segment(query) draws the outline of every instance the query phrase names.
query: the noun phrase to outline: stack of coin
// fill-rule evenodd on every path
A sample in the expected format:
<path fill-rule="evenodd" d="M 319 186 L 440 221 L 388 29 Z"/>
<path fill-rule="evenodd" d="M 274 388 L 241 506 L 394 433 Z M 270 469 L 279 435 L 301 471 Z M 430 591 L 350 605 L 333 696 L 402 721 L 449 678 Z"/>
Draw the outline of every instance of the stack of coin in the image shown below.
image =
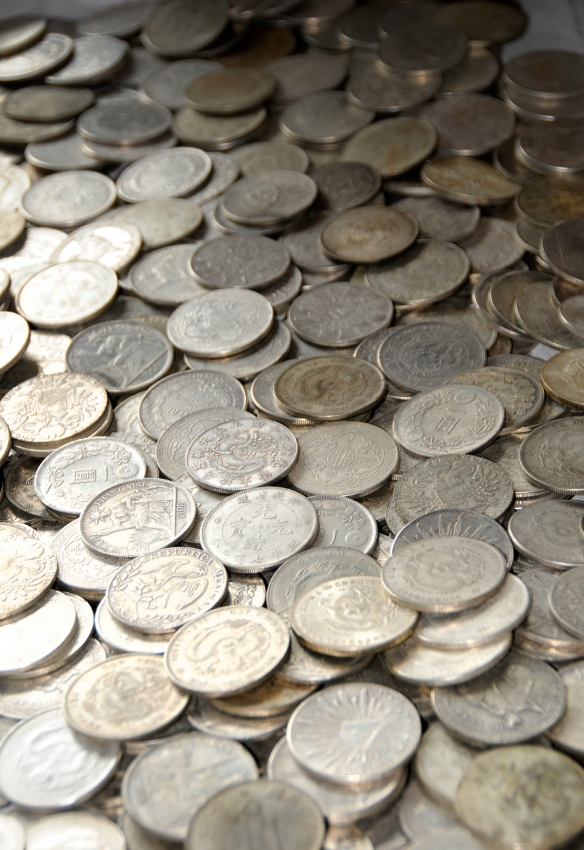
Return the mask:
<path fill-rule="evenodd" d="M 502 95 L 511 108 L 522 118 L 551 121 L 564 118 L 578 117 L 584 114 L 584 88 L 582 81 L 583 60 L 580 54 L 568 51 L 552 50 L 542 50 L 517 56 L 506 65 L 502 76 L 501 85 Z"/>

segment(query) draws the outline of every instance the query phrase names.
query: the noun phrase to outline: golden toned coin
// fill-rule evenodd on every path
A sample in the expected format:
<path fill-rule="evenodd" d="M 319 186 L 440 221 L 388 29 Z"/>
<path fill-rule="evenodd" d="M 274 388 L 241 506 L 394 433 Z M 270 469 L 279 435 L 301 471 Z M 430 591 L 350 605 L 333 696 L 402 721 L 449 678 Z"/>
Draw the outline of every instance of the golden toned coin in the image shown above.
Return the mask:
<path fill-rule="evenodd" d="M 574 410 L 584 410 L 584 346 L 564 351 L 554 356 L 546 362 L 542 374 L 542 383 L 545 390 L 552 398 Z"/>
<path fill-rule="evenodd" d="M 548 227 L 569 218 L 584 215 L 584 176 L 577 175 L 547 176 L 522 188 L 515 201 L 516 211 L 531 224 Z"/>
<path fill-rule="evenodd" d="M 250 29 L 244 40 L 233 50 L 216 58 L 224 67 L 262 67 L 291 53 L 295 47 L 296 39 L 293 31 L 280 26 L 268 26 L 255 23 Z"/>
<path fill-rule="evenodd" d="M 276 85 L 276 77 L 267 71 L 259 68 L 233 68 L 202 75 L 191 82 L 184 90 L 184 99 L 187 106 L 204 113 L 215 115 L 230 115 L 248 111 L 258 106 L 271 95 Z"/>
<path fill-rule="evenodd" d="M 521 187 L 503 175 L 491 163 L 465 156 L 463 157 L 445 157 L 432 160 L 424 165 L 421 172 L 423 182 L 445 198 L 463 203 L 485 205 L 504 202 L 514 197 Z"/>
<path fill-rule="evenodd" d="M 400 116 L 381 120 L 355 134 L 345 146 L 342 155 L 343 160 L 364 162 L 374 167 L 386 178 L 404 173 L 425 160 L 434 150 L 437 140 L 437 132 L 430 122 L 417 118 Z"/>
<path fill-rule="evenodd" d="M 380 262 L 402 252 L 414 242 L 418 233 L 418 224 L 412 215 L 403 211 L 391 208 L 372 205 L 347 211 L 336 216 L 326 225 L 321 234 L 322 247 L 327 255 L 340 262 L 359 263 L 371 263 Z"/>

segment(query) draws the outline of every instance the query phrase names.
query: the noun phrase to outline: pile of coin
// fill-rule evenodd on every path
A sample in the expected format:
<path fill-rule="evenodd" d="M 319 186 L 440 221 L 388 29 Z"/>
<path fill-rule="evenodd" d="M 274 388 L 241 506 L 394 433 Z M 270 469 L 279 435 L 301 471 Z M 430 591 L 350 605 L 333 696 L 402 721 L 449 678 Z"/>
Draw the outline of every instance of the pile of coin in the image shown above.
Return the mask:
<path fill-rule="evenodd" d="M 500 47 L 522 35 L 527 19 L 517 4 L 479 0 L 373 3 L 336 0 L 156 0 L 119 4 L 75 23 L 20 16 L 0 23 L 0 569 L 0 846 L 9 850 L 88 846 L 110 850 L 222 850 L 227 847 L 274 850 L 482 850 L 551 850 L 572 841 L 584 827 L 584 616 L 584 260 L 583 55 L 543 49 L 502 61 Z"/>

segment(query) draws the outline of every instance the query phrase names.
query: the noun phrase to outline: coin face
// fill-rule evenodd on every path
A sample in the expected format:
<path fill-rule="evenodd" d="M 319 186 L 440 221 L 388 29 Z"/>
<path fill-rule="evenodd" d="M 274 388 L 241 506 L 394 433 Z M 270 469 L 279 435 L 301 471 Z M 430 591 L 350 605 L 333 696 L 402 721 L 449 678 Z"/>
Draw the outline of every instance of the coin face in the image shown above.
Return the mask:
<path fill-rule="evenodd" d="M 479 156 L 498 146 L 512 134 L 515 123 L 514 115 L 509 107 L 500 99 L 487 95 L 471 92 L 453 94 L 450 98 L 439 99 L 430 104 L 422 106 L 419 115 L 434 125 L 438 133 L 438 143 L 442 153 L 454 156 Z"/>
<path fill-rule="evenodd" d="M 102 599 L 95 613 L 95 629 L 104 645 L 122 653 L 135 653 L 161 655 L 166 651 L 172 634 L 161 634 L 151 635 L 139 632 L 127 627 L 114 617 L 107 606 L 106 600 Z"/>
<path fill-rule="evenodd" d="M 151 154 L 142 158 L 127 167 L 119 177 L 116 184 L 119 197 L 130 203 L 184 196 L 192 193 L 205 181 L 212 171 L 212 162 L 208 154 L 195 148 L 182 147 Z"/>
<path fill-rule="evenodd" d="M 183 547 L 164 549 L 135 559 L 119 570 L 108 587 L 107 596 L 109 609 L 119 621 L 130 627 L 146 633 L 170 632 L 220 604 L 227 593 L 227 574 L 223 565 L 207 553 Z"/>
<path fill-rule="evenodd" d="M 24 215 L 30 222 L 50 227 L 76 227 L 105 212 L 112 206 L 116 197 L 115 185 L 111 179 L 95 171 L 66 171 L 43 178 L 33 185 L 24 196 L 22 202 Z"/>
<path fill-rule="evenodd" d="M 290 263 L 290 257 L 284 246 L 264 236 L 257 235 L 233 236 L 224 237 L 204 244 L 192 255 L 191 268 L 197 280 L 206 287 L 215 288 L 224 288 L 239 287 L 253 289 L 261 289 L 282 277 L 286 272 Z"/>
<path fill-rule="evenodd" d="M 46 662 L 50 661 L 71 638 L 76 626 L 76 615 L 74 607 L 65 594 L 49 590 L 40 600 L 20 614 L 0 623 L 0 644 L 3 648 L 1 667 L 3 675 L 24 672 L 29 668 L 42 666 Z"/>
<path fill-rule="evenodd" d="M 412 756 L 419 743 L 421 732 L 419 716 L 410 701 L 397 691 L 376 684 L 346 684 L 330 687 L 306 700 L 294 713 L 288 725 L 287 742 L 293 757 L 311 774 L 335 785 L 356 786 L 383 780 Z M 341 731 L 350 715 L 352 723 L 366 724 L 370 731 L 367 745 L 357 745 L 343 736 Z M 388 729 L 399 730 L 397 734 L 388 734 Z"/>
<path fill-rule="evenodd" d="M 15 82 L 42 76 L 64 62 L 71 54 L 73 50 L 73 40 L 65 34 L 55 32 L 46 34 L 36 43 L 23 49 L 17 48 L 18 52 L 10 56 L 4 55 L 0 60 L 0 82 Z"/>
<path fill-rule="evenodd" d="M 501 433 L 510 433 L 520 427 L 533 421 L 543 406 L 544 394 L 540 383 L 530 376 L 515 370 L 504 367 L 491 367 L 487 366 L 480 369 L 464 371 L 448 380 L 448 384 L 470 384 L 483 387 L 498 397 L 503 405 L 505 412 L 505 421 Z"/>
<path fill-rule="evenodd" d="M 345 145 L 342 156 L 346 160 L 364 162 L 378 170 L 384 178 L 389 178 L 406 172 L 425 160 L 434 150 L 437 140 L 437 132 L 431 123 L 422 119 L 399 116 L 378 121 L 355 134 Z"/>
<path fill-rule="evenodd" d="M 508 200 L 519 192 L 521 185 L 509 179 L 489 163 L 469 157 L 451 157 L 447 156 L 427 163 L 422 168 L 421 175 L 424 183 L 446 199 L 473 204 L 490 204 Z"/>
<path fill-rule="evenodd" d="M 312 178 L 294 171 L 275 170 L 254 174 L 239 181 L 227 190 L 222 200 L 222 209 L 226 217 L 237 223 L 253 225 L 271 225 L 292 219 L 309 208 L 317 197 L 317 187 Z"/>
<path fill-rule="evenodd" d="M 584 491 L 584 471 L 580 435 L 581 430 L 579 418 L 574 418 L 547 423 L 529 435 L 521 446 L 520 462 L 523 469 L 529 479 L 547 490 L 563 494 L 576 494 Z"/>
<path fill-rule="evenodd" d="M 18 528 L 3 524 L 0 530 L 0 537 L 2 541 L 2 569 L 5 589 L 0 607 L 0 619 L 11 617 L 30 607 L 42 597 L 55 580 L 57 566 L 56 560 L 49 547 Z"/>
<path fill-rule="evenodd" d="M 380 262 L 402 252 L 413 243 L 418 233 L 418 225 L 414 218 L 408 213 L 392 208 L 376 206 L 361 207 L 340 213 L 325 226 L 320 237 L 325 254 L 340 262 L 359 263 L 373 263 Z"/>
<path fill-rule="evenodd" d="M 102 842 L 112 850 L 123 850 L 126 845 L 124 835 L 121 829 L 104 816 L 90 812 L 70 812 L 43 818 L 33 824 L 27 839 L 28 845 L 34 850 L 44 847 L 51 848 L 65 842 L 76 840 L 81 835 L 88 841 L 94 841 L 97 847 Z"/>
<path fill-rule="evenodd" d="M 509 532 L 515 546 L 523 555 L 546 566 L 558 569 L 566 569 L 584 566 L 584 541 L 580 532 L 580 525 L 584 509 L 576 502 L 559 501 L 552 504 L 544 502 L 528 506 L 515 514 L 509 524 Z"/>
<path fill-rule="evenodd" d="M 475 751 L 462 743 L 449 734 L 445 727 L 439 722 L 433 722 L 424 734 L 415 759 L 415 768 L 417 776 L 424 789 L 440 802 L 450 806 L 454 805 L 457 785 L 464 771 L 472 761 L 475 755 Z"/>
<path fill-rule="evenodd" d="M 234 606 L 209 612 L 183 627 L 171 641 L 165 656 L 168 673 L 173 682 L 183 688 L 207 696 L 229 696 L 242 693 L 265 681 L 283 661 L 288 651 L 290 640 L 287 626 L 278 615 L 268 610 L 242 606 Z M 231 655 L 228 662 L 222 648 L 227 640 L 238 659 L 234 665 Z"/>
<path fill-rule="evenodd" d="M 325 91 L 306 95 L 284 109 L 280 117 L 279 126 L 283 134 L 294 141 L 322 145 L 339 143 L 347 139 L 359 130 L 371 123 L 374 117 L 374 112 L 349 103 L 342 92 Z"/>
<path fill-rule="evenodd" d="M 53 261 L 58 262 L 68 262 L 78 260 L 98 262 L 112 269 L 117 272 L 125 267 L 133 260 L 140 250 L 142 239 L 140 232 L 134 225 L 116 225 L 105 222 L 88 224 L 79 229 L 58 246 L 53 255 Z"/>
<path fill-rule="evenodd" d="M 139 230 L 142 236 L 144 247 L 148 249 L 159 248 L 186 237 L 198 228 L 202 221 L 203 215 L 199 207 L 187 200 L 176 198 L 170 198 L 156 201 L 144 201 L 120 208 L 112 217 L 117 221 L 134 224 Z"/>
<path fill-rule="evenodd" d="M 211 43 L 221 34 L 228 20 L 228 4 L 222 0 L 216 4 L 208 0 L 195 9 L 182 0 L 173 0 L 169 8 L 157 8 L 149 15 L 144 32 L 148 48 L 158 55 L 173 57 L 189 56 L 201 50 Z"/>
<path fill-rule="evenodd" d="M 80 529 L 83 540 L 88 547 L 99 554 L 123 558 L 134 558 L 179 541 L 188 533 L 195 520 L 195 505 L 187 491 L 171 482 L 155 479 L 145 479 L 117 484 L 103 491 L 86 504 L 80 519 Z"/>
<path fill-rule="evenodd" d="M 318 525 L 318 520 L 315 508 L 304 496 L 287 489 L 270 487 L 256 489 L 234 495 L 218 504 L 206 517 L 201 528 L 201 541 L 203 548 L 233 570 L 242 573 L 258 573 L 276 566 L 310 545 L 316 536 Z M 272 536 L 275 532 L 282 535 L 282 540 L 274 540 Z"/>
<path fill-rule="evenodd" d="M 319 530 L 312 547 L 321 548 L 336 545 L 355 549 L 367 554 L 376 546 L 378 534 L 376 522 L 370 511 L 361 504 L 351 499 L 346 499 L 342 497 L 321 497 L 315 496 L 310 499 L 317 511 L 319 523 Z"/>
<path fill-rule="evenodd" d="M 238 68 L 236 69 L 224 69 L 200 76 L 188 84 L 184 91 L 184 100 L 187 106 L 204 113 L 223 115 L 235 114 L 247 111 L 259 105 L 270 96 L 276 85 L 276 79 L 269 71 L 259 68 Z"/>

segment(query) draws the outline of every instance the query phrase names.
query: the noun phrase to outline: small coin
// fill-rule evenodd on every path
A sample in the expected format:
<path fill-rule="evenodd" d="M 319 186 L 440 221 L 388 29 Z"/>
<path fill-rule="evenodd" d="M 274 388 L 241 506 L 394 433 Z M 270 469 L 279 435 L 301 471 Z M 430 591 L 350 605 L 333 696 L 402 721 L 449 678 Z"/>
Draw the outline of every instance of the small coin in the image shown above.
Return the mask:
<path fill-rule="evenodd" d="M 445 198 L 463 203 L 485 205 L 505 202 L 515 196 L 520 189 L 520 185 L 507 178 L 488 162 L 467 157 L 441 157 L 425 164 L 422 169 L 421 176 L 424 183 Z"/>
<path fill-rule="evenodd" d="M 514 115 L 507 105 L 497 97 L 472 92 L 467 93 L 456 93 L 447 98 L 440 98 L 420 108 L 418 113 L 420 117 L 432 123 L 438 132 L 438 145 L 442 153 L 453 156 L 480 156 L 495 148 L 512 135 L 515 124 Z"/>
<path fill-rule="evenodd" d="M 45 35 L 35 44 L 25 47 L 13 55 L 8 56 L 4 54 L 0 60 L 0 82 L 16 82 L 43 76 L 61 64 L 70 57 L 73 50 L 73 40 L 68 36 L 58 32 L 52 32 Z"/>
<path fill-rule="evenodd" d="M 208 154 L 195 148 L 180 147 L 151 154 L 136 161 L 123 170 L 116 183 L 118 195 L 123 200 L 130 203 L 179 197 L 191 194 L 207 179 L 212 170 L 212 162 Z"/>
<path fill-rule="evenodd" d="M 22 200 L 22 209 L 27 220 L 33 223 L 50 227 L 76 227 L 105 212 L 112 206 L 116 198 L 115 184 L 110 178 L 94 171 L 66 171 L 50 175 L 36 182 L 25 194 Z"/>
<path fill-rule="evenodd" d="M 194 522 L 196 509 L 193 501 L 187 491 L 171 482 L 160 479 L 146 479 L 139 481 L 131 481 L 114 485 L 103 491 L 88 502 L 81 515 L 80 524 L 82 539 L 87 546 L 99 554 L 123 558 L 134 558 L 180 541 L 188 533 Z"/>
<path fill-rule="evenodd" d="M 323 91 L 309 94 L 286 106 L 279 119 L 279 127 L 284 135 L 296 142 L 320 145 L 341 143 L 370 123 L 374 119 L 375 112 L 349 103 L 344 92 Z M 359 161 L 359 156 L 350 158 Z"/>
<path fill-rule="evenodd" d="M 290 256 L 282 244 L 261 235 L 233 236 L 220 238 L 204 244 L 192 256 L 191 267 L 197 281 L 207 287 L 215 289 L 238 287 L 254 289 L 261 289 L 278 280 L 286 273 L 290 264 Z"/>
<path fill-rule="evenodd" d="M 28 850 L 42 850 L 59 846 L 65 846 L 68 842 L 77 840 L 81 835 L 85 841 L 95 842 L 95 846 L 107 846 L 109 850 L 125 850 L 126 842 L 122 830 L 109 819 L 101 815 L 87 811 L 53 815 L 39 819 L 27 828 L 26 837 Z"/>
<path fill-rule="evenodd" d="M 258 573 L 276 566 L 309 546 L 315 538 L 319 526 L 316 510 L 309 500 L 294 491 L 276 487 L 250 489 L 247 493 L 237 493 L 224 500 L 208 513 L 201 528 L 201 541 L 203 548 L 235 572 L 242 573 Z M 274 540 L 273 534 L 280 535 Z"/>
<path fill-rule="evenodd" d="M 148 99 L 173 110 L 177 110 L 184 105 L 183 92 L 188 84 L 199 77 L 217 71 L 221 70 L 222 66 L 217 62 L 204 59 L 181 59 L 164 65 L 153 70 L 146 76 L 142 84 L 142 90 Z"/>
<path fill-rule="evenodd" d="M 208 612 L 182 628 L 171 641 L 165 656 L 168 673 L 172 681 L 183 688 L 205 696 L 234 696 L 261 684 L 279 667 L 288 652 L 290 640 L 287 626 L 279 616 L 268 610 L 242 606 L 233 606 Z M 233 665 L 233 657 L 227 665 L 221 647 L 226 639 L 233 645 L 237 660 Z M 220 641 L 216 644 L 212 635 L 220 636 Z"/>
<path fill-rule="evenodd" d="M 330 687 L 304 701 L 294 713 L 288 725 L 287 742 L 293 757 L 312 775 L 334 785 L 359 787 L 367 784 L 380 783 L 412 757 L 422 736 L 419 716 L 410 701 L 397 691 L 377 684 L 345 684 Z M 348 722 L 355 723 L 367 722 L 371 737 L 375 731 L 375 746 L 369 745 L 364 751 L 362 744 L 346 737 L 342 731 Z M 398 734 L 389 734 L 389 729 L 399 729 Z M 331 759 L 329 752 L 335 753 Z"/>
<path fill-rule="evenodd" d="M 116 102 L 100 103 L 85 112 L 77 121 L 77 130 L 85 139 L 103 144 L 122 145 L 144 144 L 159 137 L 169 129 L 172 119 L 172 113 L 165 107 L 153 103 L 147 104 L 136 98 Z"/>
<path fill-rule="evenodd" d="M 468 38 L 460 28 L 427 21 L 420 21 L 415 28 L 397 24 L 386 31 L 387 37 L 381 40 L 378 49 L 379 60 L 384 66 L 401 73 L 411 73 L 421 75 L 446 71 L 458 64 L 464 57 L 468 44 Z"/>
<path fill-rule="evenodd" d="M 368 555 L 375 547 L 378 535 L 377 524 L 369 510 L 359 503 L 343 497 L 321 497 L 315 496 L 310 499 L 317 511 L 319 523 L 319 531 L 311 548 L 322 548 L 332 546 L 341 546 L 355 549 Z"/>
<path fill-rule="evenodd" d="M 579 417 L 550 422 L 542 426 L 527 436 L 521 447 L 520 454 L 520 463 L 527 477 L 536 484 L 555 493 L 574 495 L 584 492 L 584 456 L 582 452 L 582 426 Z"/>
<path fill-rule="evenodd" d="M 584 771 L 572 759 L 551 749 L 537 746 L 518 746 L 497 749 L 478 755 L 463 775 L 457 793 L 457 811 L 465 823 L 484 841 L 496 840 L 505 847 L 521 844 L 540 847 L 555 846 L 569 839 L 581 830 L 584 820 L 581 806 L 584 798 Z M 510 812 L 505 796 L 508 785 L 512 786 L 516 803 Z M 557 807 L 549 807 L 546 789 L 558 787 L 554 797 L 557 801 Z M 541 788 L 533 794 L 529 789 L 535 776 L 541 777 Z M 525 820 L 519 813 L 527 804 L 535 816 Z M 505 790 L 501 785 L 501 775 L 506 776 Z"/>
<path fill-rule="evenodd" d="M 133 653 L 162 655 L 166 650 L 172 635 L 168 634 L 156 635 L 147 635 L 125 626 L 112 615 L 107 606 L 106 600 L 102 599 L 97 608 L 95 615 L 95 629 L 101 640 L 107 646 L 121 653 Z"/>
<path fill-rule="evenodd" d="M 157 201 L 146 201 L 119 208 L 112 220 L 118 222 L 134 224 L 139 230 L 142 236 L 144 248 L 148 250 L 158 248 L 185 238 L 198 228 L 203 219 L 203 213 L 197 205 L 186 200 L 177 198 L 170 198 Z"/>
<path fill-rule="evenodd" d="M 246 406 L 247 402 L 245 391 L 240 383 L 229 375 L 217 372 L 200 370 L 183 372 L 164 378 L 148 390 L 139 405 L 139 419 L 141 428 L 154 440 L 159 439 L 169 426 L 186 415 L 210 408 L 235 408 L 242 411 Z"/>
<path fill-rule="evenodd" d="M 156 747 L 149 748 L 135 759 L 126 772 L 122 786 L 122 798 L 126 809 L 137 823 L 150 833 L 171 842 L 180 842 L 186 838 L 189 825 L 196 811 L 209 799 L 228 786 L 257 779 L 258 771 L 252 755 L 238 743 L 213 736 L 192 732 L 188 734 L 173 736 Z M 189 795 L 175 794 L 169 799 L 165 790 L 178 778 L 183 786 L 189 785 Z M 146 788 L 153 788 L 153 794 L 144 794 Z"/>

